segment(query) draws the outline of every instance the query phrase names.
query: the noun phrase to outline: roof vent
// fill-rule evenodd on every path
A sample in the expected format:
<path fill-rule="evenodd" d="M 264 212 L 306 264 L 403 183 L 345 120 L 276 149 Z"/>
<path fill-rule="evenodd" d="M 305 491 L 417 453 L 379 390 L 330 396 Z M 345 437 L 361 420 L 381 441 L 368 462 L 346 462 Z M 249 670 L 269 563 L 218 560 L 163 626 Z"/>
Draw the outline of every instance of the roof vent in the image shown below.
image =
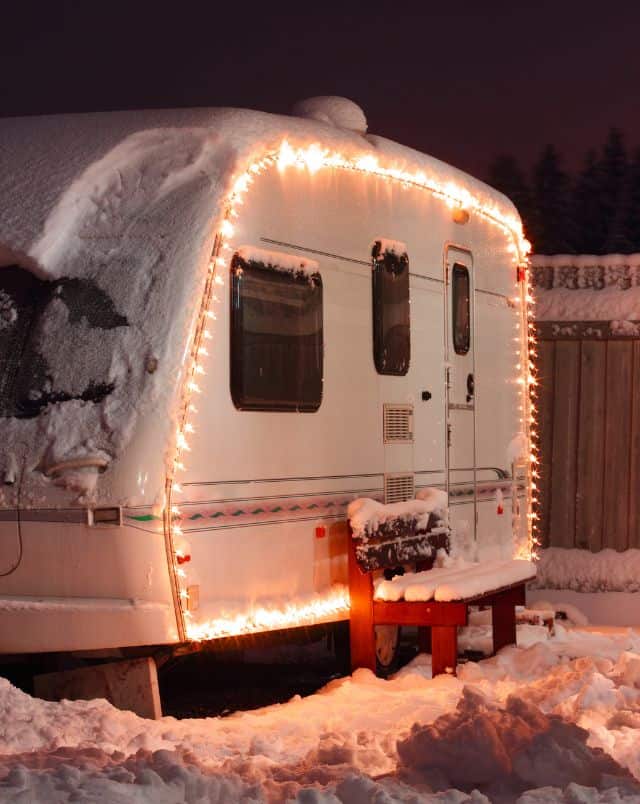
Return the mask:
<path fill-rule="evenodd" d="M 365 134 L 367 130 L 367 121 L 363 110 L 352 101 L 346 98 L 335 96 L 318 96 L 297 102 L 292 111 L 295 116 L 310 119 L 344 129 L 354 131 L 361 134 Z"/>

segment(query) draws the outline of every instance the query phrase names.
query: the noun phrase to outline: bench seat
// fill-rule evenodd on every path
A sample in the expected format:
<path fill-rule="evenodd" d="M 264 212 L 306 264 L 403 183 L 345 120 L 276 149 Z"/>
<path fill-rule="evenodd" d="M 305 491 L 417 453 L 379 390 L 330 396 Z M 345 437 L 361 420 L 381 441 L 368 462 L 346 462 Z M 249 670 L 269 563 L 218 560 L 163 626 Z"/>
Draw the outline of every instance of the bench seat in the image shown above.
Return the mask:
<path fill-rule="evenodd" d="M 403 600 L 412 602 L 467 600 L 532 578 L 535 574 L 535 566 L 532 562 L 523 560 L 503 560 L 477 563 L 467 563 L 449 568 L 434 568 L 423 572 L 407 573 L 389 580 L 380 579 L 374 583 L 374 600 L 393 602 Z"/>
<path fill-rule="evenodd" d="M 484 562 L 448 568 L 436 568 L 395 577 L 391 581 L 379 580 L 374 583 L 372 573 L 360 566 L 353 543 L 349 551 L 349 580 L 351 603 L 350 639 L 352 670 L 365 666 L 376 672 L 375 625 L 412 625 L 418 627 L 421 649 L 432 653 L 432 676 L 447 672 L 455 674 L 457 662 L 457 628 L 468 624 L 468 606 L 473 605 L 491 606 L 494 653 L 516 640 L 515 607 L 525 604 L 525 583 L 535 577 L 535 566 L 531 562 L 517 560 Z"/>

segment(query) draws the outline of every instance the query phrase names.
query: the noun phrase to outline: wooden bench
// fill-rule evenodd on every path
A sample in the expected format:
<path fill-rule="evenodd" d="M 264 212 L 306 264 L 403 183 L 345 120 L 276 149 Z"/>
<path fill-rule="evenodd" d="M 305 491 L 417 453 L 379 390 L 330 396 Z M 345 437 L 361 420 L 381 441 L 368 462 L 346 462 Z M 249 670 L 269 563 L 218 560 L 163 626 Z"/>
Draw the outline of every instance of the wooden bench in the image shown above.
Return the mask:
<path fill-rule="evenodd" d="M 433 567 L 436 549 L 448 546 L 448 539 L 441 534 L 433 533 L 432 521 L 423 534 L 413 534 L 409 540 L 401 540 L 402 548 L 396 549 L 383 535 L 379 546 L 369 545 L 365 551 L 350 531 L 349 558 L 349 584 L 351 600 L 350 631 L 351 663 L 352 671 L 363 666 L 376 672 L 375 625 L 409 625 L 418 627 L 420 650 L 432 653 L 432 676 L 447 672 L 455 673 L 457 662 L 457 628 L 468 624 L 468 609 L 470 605 L 492 607 L 493 652 L 516 642 L 515 606 L 525 604 L 525 585 L 533 576 L 509 585 L 464 598 L 445 602 L 432 599 L 426 602 L 399 600 L 394 602 L 374 599 L 373 570 L 415 560 L 418 572 Z M 425 552 L 431 552 L 431 557 L 424 559 Z"/>

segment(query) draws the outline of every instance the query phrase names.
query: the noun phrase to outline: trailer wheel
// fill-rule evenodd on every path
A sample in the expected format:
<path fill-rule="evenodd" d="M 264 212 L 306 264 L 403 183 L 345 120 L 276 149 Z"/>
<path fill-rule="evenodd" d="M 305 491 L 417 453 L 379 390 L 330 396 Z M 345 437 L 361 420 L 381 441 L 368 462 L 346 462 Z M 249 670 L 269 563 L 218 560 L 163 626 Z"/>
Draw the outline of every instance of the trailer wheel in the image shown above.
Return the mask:
<path fill-rule="evenodd" d="M 398 652 L 400 641 L 400 627 L 392 625 L 380 625 L 375 627 L 375 646 L 377 674 L 383 677 L 386 677 L 397 669 Z"/>

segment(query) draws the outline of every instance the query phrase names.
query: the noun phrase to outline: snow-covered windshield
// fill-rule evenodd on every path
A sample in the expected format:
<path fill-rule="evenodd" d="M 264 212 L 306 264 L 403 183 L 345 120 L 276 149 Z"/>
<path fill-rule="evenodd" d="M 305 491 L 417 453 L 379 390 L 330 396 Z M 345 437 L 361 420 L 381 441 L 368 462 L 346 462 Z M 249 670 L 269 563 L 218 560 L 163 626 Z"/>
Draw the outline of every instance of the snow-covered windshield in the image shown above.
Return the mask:
<path fill-rule="evenodd" d="M 91 280 L 78 278 L 49 281 L 43 280 L 18 266 L 13 265 L 0 269 L 0 417 L 36 417 L 48 404 L 73 400 L 99 402 L 114 390 L 115 384 L 109 377 L 110 352 L 109 345 L 118 334 L 113 331 L 128 326 L 127 318 L 118 313 L 110 297 Z"/>

